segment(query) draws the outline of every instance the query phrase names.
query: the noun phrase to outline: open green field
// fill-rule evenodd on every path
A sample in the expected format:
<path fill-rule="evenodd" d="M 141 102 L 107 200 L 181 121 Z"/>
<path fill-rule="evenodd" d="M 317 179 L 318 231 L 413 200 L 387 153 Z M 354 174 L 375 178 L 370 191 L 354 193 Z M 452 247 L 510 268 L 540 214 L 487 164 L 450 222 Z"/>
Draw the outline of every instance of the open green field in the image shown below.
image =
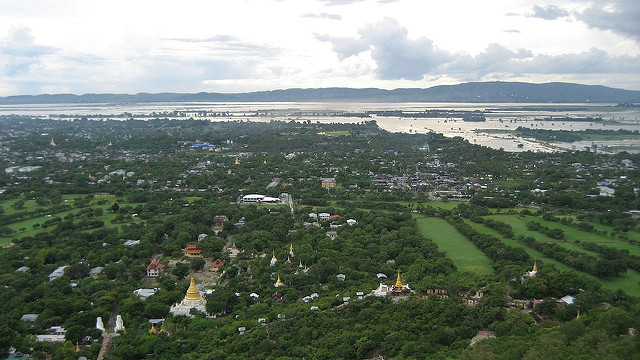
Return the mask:
<path fill-rule="evenodd" d="M 539 217 L 531 216 L 520 217 L 516 215 L 492 215 L 490 218 L 510 224 L 516 233 L 535 237 L 538 241 L 552 242 L 556 242 L 568 249 L 589 253 L 590 252 L 572 244 L 576 241 L 585 242 L 591 242 L 617 249 L 628 250 L 630 254 L 640 256 L 640 246 L 638 246 L 616 238 L 607 237 L 584 231 L 559 223 L 544 220 Z M 533 231 L 529 231 L 526 227 L 527 221 L 535 221 L 547 227 L 561 229 L 565 234 L 565 238 L 561 240 L 550 238 L 543 234 Z M 629 232 L 629 238 L 635 237 L 637 232 Z M 611 230 L 611 228 L 607 228 L 600 226 L 603 230 Z"/>
<path fill-rule="evenodd" d="M 426 217 L 419 215 L 415 215 L 420 232 L 425 236 L 433 240 L 441 251 L 444 251 L 460 271 L 467 271 L 482 275 L 494 273 L 491 260 L 478 248 L 461 234 L 451 225 L 443 219 Z"/>
<path fill-rule="evenodd" d="M 581 271 L 576 271 L 590 278 L 599 281 L 606 288 L 613 290 L 622 289 L 628 294 L 634 296 L 640 296 L 640 273 L 632 270 L 628 269 L 626 273 L 618 277 L 606 278 L 599 278 Z M 496 231 L 487 227 L 482 224 L 478 224 L 468 221 L 467 223 L 479 232 L 491 234 L 502 240 L 505 244 L 522 248 L 534 259 L 539 259 L 547 263 L 552 264 L 561 270 L 571 268 L 566 265 L 556 260 L 547 257 L 537 250 L 528 247 L 515 239 L 506 238 L 502 236 Z M 528 236 L 533 236 L 542 242 L 545 238 L 551 241 L 558 241 L 555 239 L 551 239 L 542 234 L 526 229 L 525 222 L 531 220 L 539 220 L 543 223 L 542 219 L 534 217 L 525 217 L 529 219 L 524 220 L 515 215 L 491 215 L 490 218 L 501 221 L 512 225 L 516 237 L 521 234 Z M 560 244 L 565 247 L 572 250 L 584 252 L 596 256 L 600 255 L 585 250 L 571 243 Z M 561 225 L 553 222 L 544 222 L 544 225 L 551 227 L 552 224 Z M 580 233 L 585 233 L 585 232 L 568 227 Z M 565 240 L 569 239 L 569 234 L 564 233 L 567 238 Z M 608 246 L 610 244 L 602 244 Z M 596 236 L 595 234 L 590 234 Z M 626 244 L 632 246 L 631 244 Z"/>
<path fill-rule="evenodd" d="M 27 236 L 33 236 L 39 232 L 48 231 L 48 229 L 44 229 L 40 227 L 34 227 L 35 224 L 41 224 L 53 217 L 58 217 L 63 218 L 71 213 L 76 213 L 84 208 L 72 208 L 72 209 L 56 212 L 51 212 L 45 215 L 29 218 L 4 225 L 16 232 L 6 237 L 0 237 L 0 246 L 5 246 L 14 239 L 18 239 Z M 106 228 L 120 226 L 121 223 L 114 224 L 111 221 L 115 219 L 117 214 L 110 211 L 112 204 L 117 201 L 122 206 L 130 206 L 135 207 L 139 203 L 128 203 L 123 199 L 117 198 L 113 195 L 106 195 L 99 194 L 89 203 L 87 207 L 103 209 L 103 214 L 99 216 L 93 217 L 90 219 L 103 221 Z M 19 211 L 25 211 L 34 210 L 40 207 L 34 200 L 28 200 L 25 204 L 25 208 Z M 86 195 L 63 195 L 63 202 L 72 205 L 74 199 L 86 197 Z M 7 200 L 0 203 L 7 211 L 7 207 L 14 203 L 17 200 Z M 107 201 L 103 204 L 97 204 L 102 201 Z M 132 222 L 130 220 L 125 222 Z"/>

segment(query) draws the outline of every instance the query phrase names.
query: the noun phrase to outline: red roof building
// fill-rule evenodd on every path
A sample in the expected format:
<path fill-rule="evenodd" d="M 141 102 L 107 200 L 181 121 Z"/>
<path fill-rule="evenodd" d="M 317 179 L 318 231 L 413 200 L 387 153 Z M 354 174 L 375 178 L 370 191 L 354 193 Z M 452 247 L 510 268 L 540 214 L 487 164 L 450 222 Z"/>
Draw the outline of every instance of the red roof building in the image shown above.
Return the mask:
<path fill-rule="evenodd" d="M 210 266 L 210 270 L 213 271 L 217 272 L 218 271 L 220 267 L 224 265 L 224 262 L 219 259 L 215 260 Z"/>
<path fill-rule="evenodd" d="M 203 250 L 196 247 L 198 246 L 194 244 L 192 245 L 187 245 L 187 246 L 184 250 L 183 248 L 183 253 L 187 256 L 193 257 L 197 257 L 202 256 L 201 254 Z"/>
<path fill-rule="evenodd" d="M 165 266 L 157 261 L 159 260 L 153 259 L 147 268 L 147 276 L 150 277 L 155 277 L 160 276 L 164 272 Z"/>

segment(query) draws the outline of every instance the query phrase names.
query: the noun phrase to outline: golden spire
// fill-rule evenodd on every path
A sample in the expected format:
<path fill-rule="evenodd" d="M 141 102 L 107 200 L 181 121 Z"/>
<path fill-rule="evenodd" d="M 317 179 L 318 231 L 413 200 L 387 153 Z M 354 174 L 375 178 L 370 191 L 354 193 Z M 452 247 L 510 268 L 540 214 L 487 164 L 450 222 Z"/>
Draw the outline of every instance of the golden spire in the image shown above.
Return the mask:
<path fill-rule="evenodd" d="M 50 143 L 50 145 L 55 147 L 56 146 L 57 146 L 55 142 L 53 137 L 52 136 Z"/>
<path fill-rule="evenodd" d="M 275 255 L 275 251 L 273 251 L 272 254 L 272 261 L 277 261 L 277 259 Z"/>
<path fill-rule="evenodd" d="M 400 270 L 398 270 L 397 278 L 396 282 L 394 286 L 394 289 L 401 290 L 403 289 L 403 286 L 400 275 Z"/>
<path fill-rule="evenodd" d="M 78 352 L 80 351 L 79 344 L 77 340 L 76 344 L 75 351 Z"/>
<path fill-rule="evenodd" d="M 201 296 L 198 289 L 197 288 L 193 276 L 191 276 L 191 281 L 185 297 L 184 300 L 201 300 Z"/>
<path fill-rule="evenodd" d="M 578 306 L 577 310 L 577 314 L 576 318 L 579 319 L 580 317 L 580 307 Z"/>
<path fill-rule="evenodd" d="M 534 261 L 534 265 L 532 270 L 533 272 L 537 272 L 538 270 L 537 265 L 537 261 Z"/>
<path fill-rule="evenodd" d="M 169 334 L 169 333 L 165 326 L 165 322 L 162 322 L 160 333 L 164 333 Z"/>
<path fill-rule="evenodd" d="M 289 254 L 293 256 L 294 252 L 293 254 L 293 247 L 292 243 L 290 243 Z"/>
<path fill-rule="evenodd" d="M 110 141 L 108 145 L 111 146 L 113 145 L 111 141 Z"/>
<path fill-rule="evenodd" d="M 263 164 L 267 164 L 267 160 L 265 159 L 263 162 Z"/>
<path fill-rule="evenodd" d="M 291 263 L 290 256 L 288 256 L 287 259 L 286 263 Z"/>
<path fill-rule="evenodd" d="M 274 285 L 274 287 L 278 287 L 286 285 L 281 281 L 279 274 L 276 282 Z"/>
<path fill-rule="evenodd" d="M 299 263 L 299 268 L 303 268 L 304 267 L 301 261 L 301 259 Z"/>
<path fill-rule="evenodd" d="M 152 326 L 149 331 L 149 333 L 154 335 L 158 333 L 158 330 L 155 328 L 155 324 L 152 324 Z"/>
<path fill-rule="evenodd" d="M 131 132 L 129 135 L 129 139 L 132 139 L 132 135 Z"/>
<path fill-rule="evenodd" d="M 240 164 L 239 157 L 236 156 L 235 159 L 235 164 L 238 165 Z"/>

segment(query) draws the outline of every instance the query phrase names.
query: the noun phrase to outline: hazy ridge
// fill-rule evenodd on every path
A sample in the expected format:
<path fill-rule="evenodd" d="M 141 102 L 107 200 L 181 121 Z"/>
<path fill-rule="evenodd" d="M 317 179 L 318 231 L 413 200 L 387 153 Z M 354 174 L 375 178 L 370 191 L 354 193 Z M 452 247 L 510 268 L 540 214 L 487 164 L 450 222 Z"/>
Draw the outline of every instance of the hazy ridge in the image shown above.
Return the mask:
<path fill-rule="evenodd" d="M 62 94 L 23 95 L 0 97 L 0 105 L 17 104 L 93 103 L 135 103 L 158 102 L 336 102 L 424 102 L 525 103 L 640 103 L 640 91 L 627 90 L 607 87 L 599 85 L 587 85 L 556 82 L 540 84 L 517 82 L 472 82 L 453 85 L 443 85 L 424 89 L 418 88 L 402 88 L 391 90 L 372 88 L 357 89 L 353 88 L 321 88 L 305 89 L 295 88 L 279 90 L 238 93 L 183 93 L 87 94 L 82 95 Z"/>

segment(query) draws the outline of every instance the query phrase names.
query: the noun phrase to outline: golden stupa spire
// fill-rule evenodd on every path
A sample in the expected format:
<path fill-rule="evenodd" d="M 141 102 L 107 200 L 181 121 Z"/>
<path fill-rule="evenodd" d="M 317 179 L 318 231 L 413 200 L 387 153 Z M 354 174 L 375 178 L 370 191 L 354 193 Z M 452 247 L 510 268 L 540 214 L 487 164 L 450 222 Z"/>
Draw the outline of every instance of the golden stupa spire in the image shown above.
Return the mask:
<path fill-rule="evenodd" d="M 299 268 L 303 268 L 304 267 L 300 259 L 299 264 Z"/>
<path fill-rule="evenodd" d="M 149 333 L 154 335 L 158 333 L 158 331 L 155 326 L 155 324 L 152 324 L 152 326 L 149 331 Z"/>
<path fill-rule="evenodd" d="M 50 143 L 50 145 L 55 147 L 56 146 L 57 146 L 55 142 L 53 137 L 52 136 Z"/>
<path fill-rule="evenodd" d="M 238 165 L 240 164 L 239 157 L 236 156 L 235 159 L 235 164 Z"/>
<path fill-rule="evenodd" d="M 286 262 L 287 263 L 291 263 L 290 255 L 289 257 L 288 255 Z"/>
<path fill-rule="evenodd" d="M 129 139 L 132 139 L 132 135 L 131 132 L 129 135 Z"/>
<path fill-rule="evenodd" d="M 196 286 L 193 276 L 191 276 L 191 280 L 190 285 L 187 291 L 186 295 L 184 299 L 187 300 L 200 300 L 201 296 L 199 291 Z"/>
<path fill-rule="evenodd" d="M 274 285 L 274 287 L 278 287 L 286 285 L 281 281 L 279 274 L 276 282 Z"/>
<path fill-rule="evenodd" d="M 579 319 L 580 317 L 580 307 L 578 306 L 577 310 L 577 314 L 576 318 Z"/>
<path fill-rule="evenodd" d="M 277 259 L 275 255 L 275 251 L 273 251 L 272 254 L 272 261 L 277 261 Z"/>
<path fill-rule="evenodd" d="M 263 160 L 263 164 L 267 164 L 267 160 L 265 160 L 267 159 Z"/>
<path fill-rule="evenodd" d="M 76 343 L 75 351 L 78 352 L 80 351 L 79 344 L 78 340 Z"/>
<path fill-rule="evenodd" d="M 534 261 L 534 265 L 532 271 L 537 272 L 538 270 L 537 265 L 537 261 Z"/>
<path fill-rule="evenodd" d="M 166 329 L 165 322 L 162 322 L 160 333 L 170 334 L 168 333 L 170 332 Z"/>
<path fill-rule="evenodd" d="M 293 246 L 291 242 L 290 244 L 289 253 L 292 257 L 294 253 L 293 250 Z"/>
<path fill-rule="evenodd" d="M 397 278 L 396 282 L 394 286 L 394 289 L 401 290 L 403 289 L 403 285 L 401 280 L 400 271 L 399 269 L 397 273 Z"/>

